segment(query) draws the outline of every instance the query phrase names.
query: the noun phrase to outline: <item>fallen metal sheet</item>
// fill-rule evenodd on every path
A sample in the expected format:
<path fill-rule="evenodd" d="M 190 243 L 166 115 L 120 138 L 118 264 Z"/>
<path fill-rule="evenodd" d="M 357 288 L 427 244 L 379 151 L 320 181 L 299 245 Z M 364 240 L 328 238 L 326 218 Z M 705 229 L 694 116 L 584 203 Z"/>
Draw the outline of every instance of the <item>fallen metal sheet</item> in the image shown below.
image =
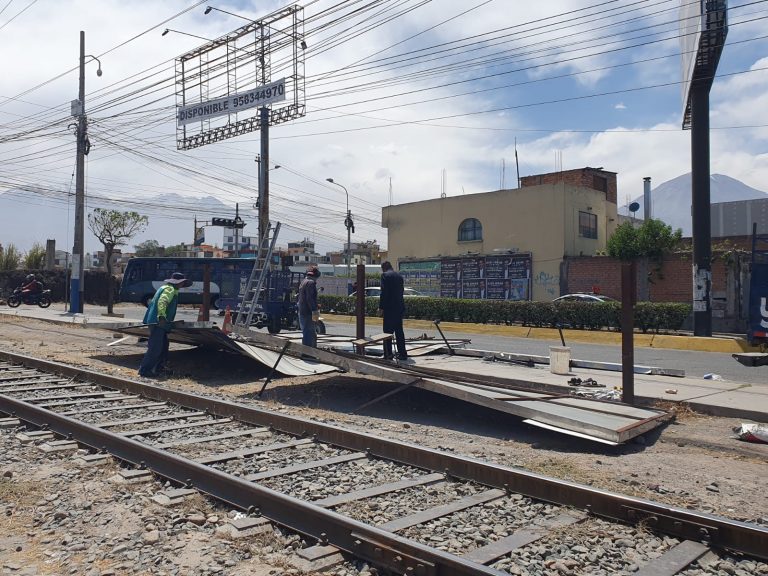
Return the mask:
<path fill-rule="evenodd" d="M 520 362 L 526 362 L 549 365 L 550 361 L 549 356 L 490 351 L 475 349 L 454 349 L 454 354 L 460 356 L 478 357 L 490 360 Z M 571 359 L 569 364 L 573 368 L 593 369 L 622 372 L 622 365 L 618 363 Z M 653 366 L 635 365 L 633 370 L 635 374 L 685 377 L 685 371 L 681 369 L 657 367 Z M 448 349 L 443 345 L 441 352 L 449 353 Z"/>
<path fill-rule="evenodd" d="M 298 343 L 291 342 L 290 353 L 296 355 L 304 353 L 317 357 L 319 361 L 336 366 L 343 370 L 376 377 L 405 386 L 412 386 L 531 420 L 569 434 L 577 434 L 596 441 L 620 444 L 652 429 L 671 419 L 672 415 L 664 411 L 641 408 L 620 403 L 575 397 L 564 397 L 560 394 L 551 394 L 471 382 L 473 375 L 469 373 L 438 374 L 426 369 L 365 358 L 357 358 L 350 354 L 335 353 L 331 351 L 306 347 Z M 280 351 L 286 342 L 282 339 L 253 331 L 237 330 L 238 337 L 244 340 L 275 351 Z"/>
<path fill-rule="evenodd" d="M 275 370 L 286 376 L 303 376 L 328 373 L 339 371 L 336 367 L 310 360 L 304 360 L 287 355 L 283 355 Z M 241 342 L 235 341 L 236 346 L 240 348 L 246 355 L 270 367 L 274 366 L 278 358 L 279 353 L 261 348 Z"/>
<path fill-rule="evenodd" d="M 425 379 L 414 386 L 478 405 L 525 418 L 555 430 L 576 435 L 597 441 L 618 444 L 625 442 L 656 427 L 671 418 L 671 414 L 662 411 L 636 407 L 616 402 L 610 402 L 578 397 L 563 397 L 559 395 L 524 391 L 431 379 Z"/>
<path fill-rule="evenodd" d="M 278 353 L 251 345 L 231 338 L 216 325 L 210 322 L 180 322 L 175 324 L 173 329 L 169 334 L 169 340 L 174 343 L 195 346 L 200 346 L 218 350 L 224 349 L 243 355 L 260 362 L 270 368 L 274 366 L 278 357 Z M 311 360 L 309 361 L 290 356 L 284 354 L 275 370 L 286 376 L 302 376 L 328 373 L 338 371 L 336 367 Z M 111 328 L 111 330 L 142 338 L 149 338 L 150 327 L 141 324 L 118 328 Z"/>
<path fill-rule="evenodd" d="M 445 341 L 431 338 L 412 338 L 405 341 L 408 356 L 420 356 L 432 353 L 445 348 Z M 318 335 L 318 346 L 330 349 L 338 349 L 349 352 L 354 352 L 353 341 L 357 338 L 352 336 L 327 335 Z M 281 332 L 273 336 L 301 344 L 302 336 L 300 332 Z M 365 351 L 374 356 L 383 356 L 383 344 L 368 344 Z M 469 340 L 459 339 L 448 339 L 449 344 L 456 349 L 467 344 Z"/>

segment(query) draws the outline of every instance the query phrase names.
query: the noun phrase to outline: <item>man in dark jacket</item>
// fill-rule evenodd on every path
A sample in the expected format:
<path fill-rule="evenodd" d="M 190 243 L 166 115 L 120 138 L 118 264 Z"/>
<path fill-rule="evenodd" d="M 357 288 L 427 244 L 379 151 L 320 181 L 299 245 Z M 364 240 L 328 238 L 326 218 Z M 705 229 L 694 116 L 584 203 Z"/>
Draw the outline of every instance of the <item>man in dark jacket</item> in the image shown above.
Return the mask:
<path fill-rule="evenodd" d="M 381 277 L 381 292 L 379 302 L 379 308 L 383 314 L 383 332 L 395 335 L 398 359 L 403 360 L 407 359 L 403 326 L 403 318 L 405 310 L 404 301 L 404 282 L 402 276 L 394 270 L 390 262 L 385 260 L 381 265 L 383 273 Z M 385 343 L 384 352 L 387 359 L 392 359 L 392 350 L 391 341 Z"/>
<path fill-rule="evenodd" d="M 299 322 L 302 332 L 302 344 L 307 346 L 316 347 L 317 341 L 317 337 L 315 324 L 319 319 L 319 310 L 318 306 L 316 280 L 320 275 L 320 271 L 315 267 L 311 267 L 306 273 L 306 277 L 302 282 L 299 288 L 297 304 L 299 318 Z"/>

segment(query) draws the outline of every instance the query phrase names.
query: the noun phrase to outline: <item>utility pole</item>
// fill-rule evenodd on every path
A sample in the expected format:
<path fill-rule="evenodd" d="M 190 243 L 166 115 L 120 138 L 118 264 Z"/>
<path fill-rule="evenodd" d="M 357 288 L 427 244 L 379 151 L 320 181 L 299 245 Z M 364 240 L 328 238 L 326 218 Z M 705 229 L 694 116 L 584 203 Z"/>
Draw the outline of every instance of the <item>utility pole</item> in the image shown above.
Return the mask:
<path fill-rule="evenodd" d="M 265 258 L 268 245 L 267 239 L 269 235 L 270 224 L 269 209 L 269 130 L 270 110 L 266 105 L 259 109 L 260 123 L 259 122 L 260 137 L 259 180 L 259 218 L 258 222 L 259 250 L 257 257 L 257 266 L 261 256 L 263 246 Z M 260 44 L 261 50 L 260 61 L 262 85 L 266 83 L 267 78 L 266 47 L 265 29 L 261 25 L 260 30 Z M 264 267 L 268 264 L 264 261 Z"/>
<path fill-rule="evenodd" d="M 84 197 L 85 193 L 84 170 L 85 145 L 87 134 L 87 120 L 85 112 L 85 32 L 80 30 L 79 100 L 78 119 L 76 137 L 77 143 L 76 176 L 75 223 L 70 292 L 70 313 L 83 313 L 83 300 L 84 280 L 83 276 L 84 264 Z"/>
<path fill-rule="evenodd" d="M 239 225 L 241 221 L 239 214 L 239 203 L 236 203 L 236 207 L 235 226 L 234 230 L 235 250 L 235 257 L 238 258 L 240 257 L 239 234 Z"/>

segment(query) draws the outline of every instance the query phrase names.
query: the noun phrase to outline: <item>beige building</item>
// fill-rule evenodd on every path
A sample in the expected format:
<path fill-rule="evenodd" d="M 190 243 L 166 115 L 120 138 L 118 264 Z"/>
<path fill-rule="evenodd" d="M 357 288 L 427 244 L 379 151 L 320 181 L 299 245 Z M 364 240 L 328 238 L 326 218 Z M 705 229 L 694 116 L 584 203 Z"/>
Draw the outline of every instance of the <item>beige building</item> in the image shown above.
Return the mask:
<path fill-rule="evenodd" d="M 531 253 L 530 294 L 533 300 L 548 301 L 560 295 L 560 268 L 564 256 L 591 255 L 605 250 L 607 238 L 617 226 L 616 174 L 597 168 L 588 168 L 524 177 L 520 188 L 483 193 L 441 198 L 385 207 L 382 212 L 382 226 L 388 229 L 388 243 L 389 259 L 400 266 L 405 262 L 449 257 L 496 256 L 503 254 Z"/>

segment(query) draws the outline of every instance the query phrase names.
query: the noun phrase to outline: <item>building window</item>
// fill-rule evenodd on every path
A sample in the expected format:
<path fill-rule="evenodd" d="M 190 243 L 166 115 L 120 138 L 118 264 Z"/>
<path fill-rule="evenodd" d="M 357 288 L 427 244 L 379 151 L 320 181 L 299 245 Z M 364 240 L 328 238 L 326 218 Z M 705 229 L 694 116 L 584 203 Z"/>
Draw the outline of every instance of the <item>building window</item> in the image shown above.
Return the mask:
<path fill-rule="evenodd" d="M 458 241 L 478 241 L 482 240 L 482 226 L 479 220 L 472 218 L 464 220 L 459 227 L 458 236 Z"/>
<path fill-rule="evenodd" d="M 592 239 L 597 239 L 597 215 L 587 212 L 579 211 L 579 236 Z"/>

